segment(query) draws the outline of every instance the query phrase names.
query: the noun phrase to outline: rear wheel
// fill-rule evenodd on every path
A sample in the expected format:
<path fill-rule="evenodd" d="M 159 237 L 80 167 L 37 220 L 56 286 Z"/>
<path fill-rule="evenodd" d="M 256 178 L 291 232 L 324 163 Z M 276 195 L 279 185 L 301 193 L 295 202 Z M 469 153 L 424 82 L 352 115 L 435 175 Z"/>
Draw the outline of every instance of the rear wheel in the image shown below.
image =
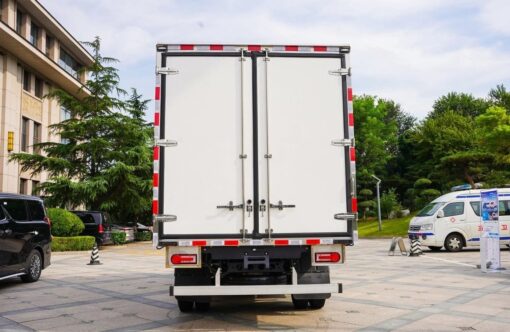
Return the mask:
<path fill-rule="evenodd" d="M 41 254 L 36 250 L 32 250 L 32 251 L 29 255 L 27 262 L 27 267 L 25 272 L 26 274 L 20 277 L 23 282 L 34 282 L 38 280 L 41 274 L 42 266 L 42 261 Z"/>
<path fill-rule="evenodd" d="M 193 310 L 193 306 L 194 302 L 193 301 L 181 300 L 177 300 L 179 309 L 180 311 L 185 313 L 190 312 Z"/>
<path fill-rule="evenodd" d="M 309 300 L 310 307 L 313 309 L 320 309 L 324 307 L 326 299 L 311 299 L 313 300 Z"/>
<path fill-rule="evenodd" d="M 463 244 L 463 239 L 461 235 L 457 233 L 453 233 L 455 234 L 451 234 L 446 238 L 445 243 L 445 249 L 450 252 L 457 252 L 461 251 L 464 245 Z"/>
<path fill-rule="evenodd" d="M 210 302 L 195 302 L 195 306 L 197 311 L 205 312 L 205 311 L 209 310 L 210 306 Z"/>
<path fill-rule="evenodd" d="M 443 247 L 435 246 L 429 246 L 429 249 L 434 252 L 439 252 L 442 248 Z"/>
<path fill-rule="evenodd" d="M 302 310 L 307 308 L 308 306 L 308 300 L 304 299 L 296 299 L 293 295 L 292 297 L 292 301 L 295 308 L 295 309 Z"/>

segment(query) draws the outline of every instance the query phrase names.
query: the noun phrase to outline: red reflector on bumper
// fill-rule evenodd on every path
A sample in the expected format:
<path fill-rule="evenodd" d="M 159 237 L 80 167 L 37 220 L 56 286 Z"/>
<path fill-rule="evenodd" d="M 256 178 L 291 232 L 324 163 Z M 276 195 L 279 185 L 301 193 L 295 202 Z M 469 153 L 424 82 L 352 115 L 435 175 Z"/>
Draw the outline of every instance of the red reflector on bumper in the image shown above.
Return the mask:
<path fill-rule="evenodd" d="M 225 240 L 224 243 L 225 246 L 237 246 L 239 245 L 239 241 L 237 240 Z"/>
<path fill-rule="evenodd" d="M 194 240 L 196 241 L 192 241 L 192 246 L 205 246 L 207 245 L 207 241 L 203 240 Z"/>
<path fill-rule="evenodd" d="M 315 253 L 315 262 L 320 263 L 325 263 L 327 262 L 332 263 L 336 263 L 340 261 L 341 257 L 340 253 L 336 252 L 327 252 L 323 253 Z"/>
<path fill-rule="evenodd" d="M 306 242 L 307 245 L 315 245 L 320 244 L 320 239 L 307 239 Z"/>
<path fill-rule="evenodd" d="M 197 255 L 195 254 L 176 254 L 172 255 L 170 260 L 172 264 L 176 265 L 183 264 L 196 264 L 197 262 Z"/>
<path fill-rule="evenodd" d="M 278 239 L 274 241 L 274 245 L 278 246 L 279 245 L 287 245 L 289 244 L 289 240 Z"/>

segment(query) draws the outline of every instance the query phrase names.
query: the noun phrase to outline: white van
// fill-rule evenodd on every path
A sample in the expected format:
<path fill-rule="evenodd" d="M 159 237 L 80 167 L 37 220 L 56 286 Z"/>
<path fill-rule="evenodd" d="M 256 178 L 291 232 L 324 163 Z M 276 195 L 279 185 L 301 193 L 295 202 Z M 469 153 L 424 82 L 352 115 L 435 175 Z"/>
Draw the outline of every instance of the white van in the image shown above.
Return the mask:
<path fill-rule="evenodd" d="M 481 190 L 466 190 L 446 194 L 434 200 L 422 209 L 415 217 L 411 219 L 408 234 L 410 238 L 419 238 L 422 245 L 428 246 L 431 250 L 438 251 L 444 246 L 447 251 L 456 252 L 467 246 L 479 246 L 480 242 L 481 221 L 480 212 L 480 194 Z M 500 224 L 500 240 L 502 245 L 510 245 L 510 188 L 498 189 Z"/>

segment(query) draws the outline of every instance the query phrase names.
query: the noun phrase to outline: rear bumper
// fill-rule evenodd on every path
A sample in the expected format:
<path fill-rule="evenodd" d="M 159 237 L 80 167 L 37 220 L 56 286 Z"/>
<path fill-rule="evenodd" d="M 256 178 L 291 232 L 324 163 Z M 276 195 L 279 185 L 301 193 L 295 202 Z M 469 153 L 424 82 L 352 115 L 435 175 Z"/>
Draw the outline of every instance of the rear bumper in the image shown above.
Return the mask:
<path fill-rule="evenodd" d="M 276 295 L 299 294 L 317 294 L 342 293 L 342 283 L 332 284 L 310 284 L 274 285 L 244 285 L 208 286 L 170 286 L 170 296 L 225 296 L 248 295 Z"/>

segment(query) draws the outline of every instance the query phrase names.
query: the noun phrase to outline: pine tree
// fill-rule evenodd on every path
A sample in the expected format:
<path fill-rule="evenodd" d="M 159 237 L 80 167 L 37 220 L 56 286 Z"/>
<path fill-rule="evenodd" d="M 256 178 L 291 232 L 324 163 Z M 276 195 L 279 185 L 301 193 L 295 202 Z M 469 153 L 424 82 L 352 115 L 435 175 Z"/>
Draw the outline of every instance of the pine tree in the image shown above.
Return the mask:
<path fill-rule="evenodd" d="M 48 172 L 49 180 L 41 184 L 39 188 L 46 197 L 46 205 L 58 207 L 79 207 L 83 205 L 86 209 L 108 211 L 116 222 L 143 221 L 150 218 L 151 177 L 152 170 L 151 133 L 149 124 L 142 119 L 147 106 L 147 101 L 133 89 L 128 100 L 121 100 L 127 93 L 119 87 L 119 78 L 117 69 L 112 66 L 118 60 L 102 56 L 100 52 L 100 40 L 97 36 L 94 41 L 85 43 L 93 50 L 94 63 L 85 69 L 90 76 L 84 87 L 91 93 L 80 101 L 62 89 L 54 89 L 45 98 L 55 98 L 60 105 L 71 112 L 71 118 L 50 126 L 50 130 L 61 137 L 61 142 L 43 142 L 34 146 L 43 153 L 39 154 L 16 153 L 12 155 L 11 160 L 19 161 L 23 171 L 29 171 L 33 173 Z"/>

